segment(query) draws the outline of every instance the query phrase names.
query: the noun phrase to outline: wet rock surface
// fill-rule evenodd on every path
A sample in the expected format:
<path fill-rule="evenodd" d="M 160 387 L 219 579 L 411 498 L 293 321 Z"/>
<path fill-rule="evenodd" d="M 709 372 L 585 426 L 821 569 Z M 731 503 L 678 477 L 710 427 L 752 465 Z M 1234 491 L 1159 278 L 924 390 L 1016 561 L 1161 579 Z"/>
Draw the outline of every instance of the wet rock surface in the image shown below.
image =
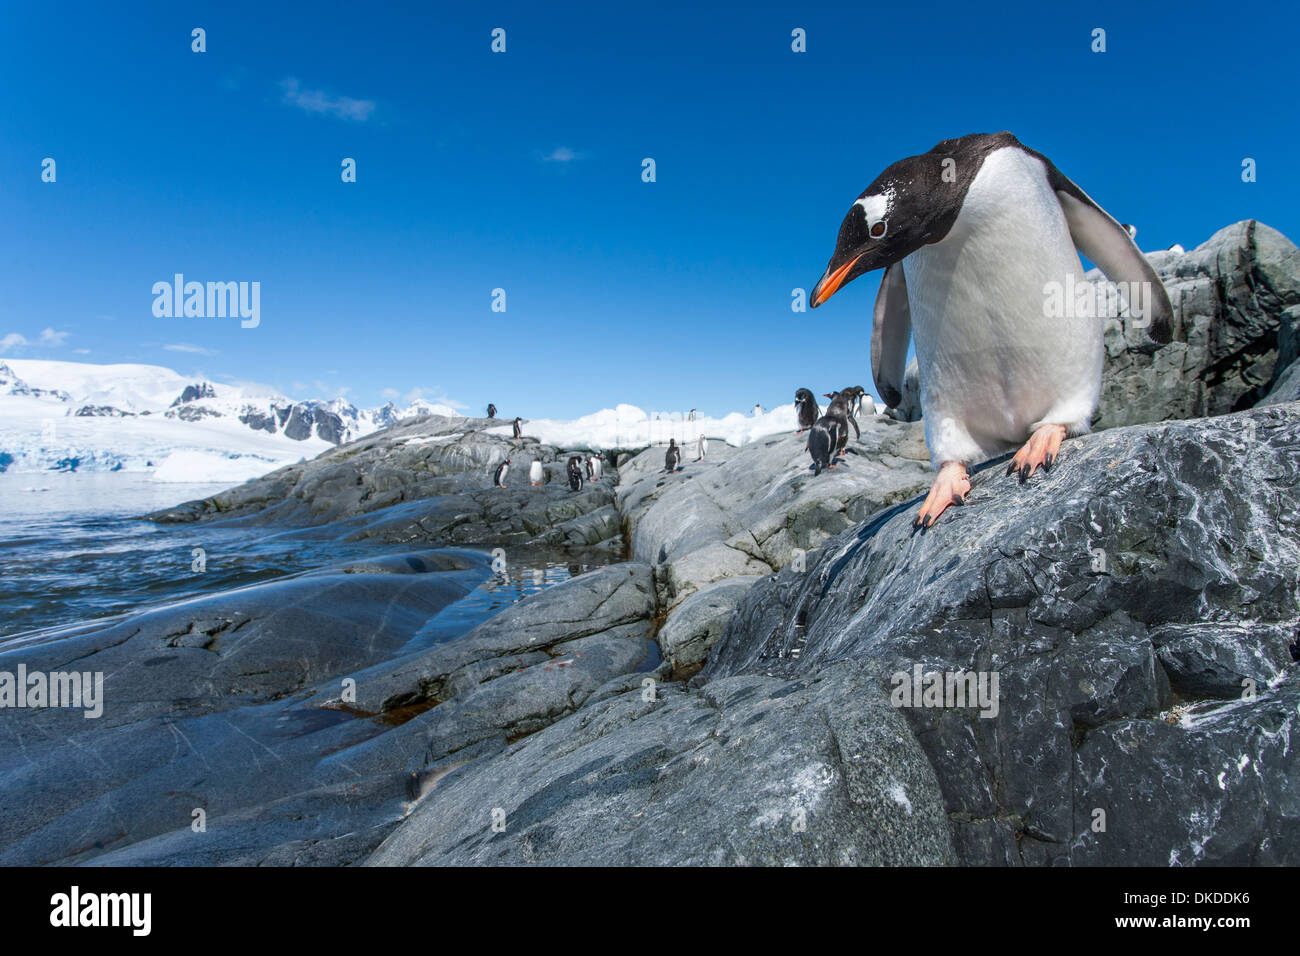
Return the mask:
<path fill-rule="evenodd" d="M 372 850 L 446 767 L 495 750 L 555 722 L 619 676 L 654 671 L 659 659 L 650 634 L 652 591 L 648 569 L 624 563 L 579 576 L 519 602 L 457 641 L 424 647 L 420 629 L 438 607 L 488 573 L 485 555 L 451 553 L 391 558 L 246 590 L 214 601 L 194 602 L 127 620 L 124 631 L 91 629 L 72 645 L 61 639 L 0 654 L 0 668 L 104 670 L 103 716 L 87 720 L 80 710 L 52 709 L 0 719 L 0 791 L 8 807 L 0 827 L 0 863 L 348 864 Z M 285 589 L 317 577 L 326 585 L 306 591 L 313 613 L 296 615 Z M 363 588 L 398 587 L 384 602 L 324 583 L 334 576 Z"/>
<path fill-rule="evenodd" d="M 794 678 L 847 659 L 876 665 L 859 693 L 892 693 L 899 673 L 998 673 L 1001 699 L 995 718 L 965 706 L 901 708 L 936 772 L 959 858 L 963 863 L 1293 863 L 1300 859 L 1300 816 L 1292 793 L 1300 782 L 1284 758 L 1299 698 L 1288 650 L 1300 617 L 1300 523 L 1294 503 L 1300 480 L 1300 406 L 1292 404 L 1214 419 L 1112 430 L 1067 442 L 1057 467 L 1023 485 L 994 467 L 976 474 L 969 502 L 925 533 L 914 531 L 912 507 L 889 510 L 827 543 L 804 574 L 788 570 L 757 583 L 742 601 L 699 682 L 758 672 Z M 1096 809 L 1109 821 L 1104 832 L 1093 831 Z"/>
<path fill-rule="evenodd" d="M 437 785 L 368 860 L 371 865 L 561 864 L 620 865 L 904 865 L 948 863 L 952 858 L 950 840 L 930 768 L 899 714 L 880 698 L 856 698 L 853 670 L 844 666 L 801 681 L 742 676 L 714 682 L 698 693 L 671 684 L 654 693 L 637 690 L 595 703 L 494 756 L 467 763 Z"/>

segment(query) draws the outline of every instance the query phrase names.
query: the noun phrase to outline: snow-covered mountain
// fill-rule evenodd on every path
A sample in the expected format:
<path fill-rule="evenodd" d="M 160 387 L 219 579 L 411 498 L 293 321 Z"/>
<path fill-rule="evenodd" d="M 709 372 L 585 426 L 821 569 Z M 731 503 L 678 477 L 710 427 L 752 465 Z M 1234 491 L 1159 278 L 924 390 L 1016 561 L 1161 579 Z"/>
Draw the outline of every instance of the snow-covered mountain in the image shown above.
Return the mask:
<path fill-rule="evenodd" d="M 342 399 L 297 401 L 258 389 L 193 379 L 156 365 L 108 365 L 15 359 L 0 363 L 0 472 L 69 471 L 145 471 L 158 481 L 237 483 L 418 415 L 459 415 L 455 409 L 419 399 L 402 409 L 393 403 L 364 410 Z M 711 418 L 679 412 L 647 412 L 633 405 L 621 405 L 572 420 L 526 419 L 524 434 L 564 448 L 635 449 L 676 439 L 693 456 L 700 436 L 736 445 L 797 428 L 793 404 Z M 487 430 L 509 436 L 512 426 L 506 421 Z"/>
<path fill-rule="evenodd" d="M 393 424 L 402 418 L 423 414 L 456 414 L 454 409 L 420 400 L 403 409 L 390 402 L 378 409 L 360 409 L 343 399 L 298 401 L 251 387 L 193 380 L 161 366 L 125 364 L 112 365 L 15 359 L 0 363 L 0 472 L 62 470 L 151 470 L 160 481 L 236 481 L 252 477 Z"/>

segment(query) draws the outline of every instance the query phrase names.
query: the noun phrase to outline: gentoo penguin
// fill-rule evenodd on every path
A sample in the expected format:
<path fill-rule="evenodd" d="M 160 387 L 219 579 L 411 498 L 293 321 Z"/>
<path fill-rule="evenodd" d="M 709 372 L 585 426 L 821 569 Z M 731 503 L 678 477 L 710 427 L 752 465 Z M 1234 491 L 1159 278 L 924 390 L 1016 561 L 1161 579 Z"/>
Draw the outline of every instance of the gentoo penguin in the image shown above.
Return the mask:
<path fill-rule="evenodd" d="M 584 483 L 583 469 L 581 465 L 579 456 L 572 456 L 568 459 L 567 466 L 567 474 L 571 490 L 576 492 L 582 490 Z"/>
<path fill-rule="evenodd" d="M 496 467 L 494 475 L 494 485 L 497 487 L 505 487 L 505 482 L 509 470 L 510 462 L 508 458 Z"/>
<path fill-rule="evenodd" d="M 761 404 L 757 404 L 752 408 L 752 413 L 755 417 L 760 416 L 766 412 L 765 408 Z"/>
<path fill-rule="evenodd" d="M 839 419 L 829 414 L 820 417 L 812 426 L 807 441 L 807 448 L 812 458 L 814 475 L 819 475 L 822 469 L 834 468 L 833 461 L 842 426 Z"/>
<path fill-rule="evenodd" d="M 696 461 L 704 461 L 707 455 L 708 443 L 707 437 L 701 433 L 697 442 L 697 448 L 698 456 Z"/>
<path fill-rule="evenodd" d="M 595 480 L 593 458 L 592 456 L 588 455 L 583 457 L 583 464 L 585 468 L 586 477 L 589 482 Z"/>
<path fill-rule="evenodd" d="M 860 412 L 866 392 L 864 387 L 860 386 L 854 386 L 841 391 L 849 398 L 850 404 L 849 410 L 850 414 L 856 417 Z"/>
<path fill-rule="evenodd" d="M 513 429 L 513 439 L 522 439 L 522 428 L 521 430 L 522 420 L 520 417 L 516 417 L 513 421 L 512 425 Z"/>
<path fill-rule="evenodd" d="M 593 480 L 600 480 L 603 475 L 603 462 L 601 456 L 597 454 L 594 454 L 589 457 L 589 465 L 593 476 Z"/>
<path fill-rule="evenodd" d="M 846 446 L 848 438 L 848 429 L 851 424 L 856 437 L 860 439 L 860 431 L 852 412 L 852 391 L 845 390 L 824 394 L 829 400 L 825 416 L 834 419 L 838 424 L 836 445 L 834 455 L 841 454 Z M 834 456 L 828 467 L 834 467 Z"/>
<path fill-rule="evenodd" d="M 1176 243 L 1168 247 L 1168 251 L 1177 253 L 1181 254 L 1186 252 L 1185 248 L 1180 244 Z"/>
<path fill-rule="evenodd" d="M 808 388 L 800 388 L 795 393 L 795 404 L 799 428 L 796 434 L 800 434 L 812 427 L 822 413 L 813 394 Z"/>
<path fill-rule="evenodd" d="M 1099 266 L 1112 282 L 1125 284 L 1129 313 L 1143 320 L 1149 337 L 1158 344 L 1170 342 L 1172 312 L 1167 293 L 1128 232 L 1041 154 L 1024 146 L 1009 132 L 970 135 L 938 143 L 930 152 L 893 162 L 855 201 L 841 224 L 834 253 L 810 300 L 817 308 L 846 283 L 871 270 L 885 268 L 875 304 L 871 353 L 876 389 L 890 407 L 900 403 L 910 335 L 914 336 L 927 443 L 938 474 L 916 521 L 930 527 L 951 504 L 964 502 L 970 488 L 967 466 L 1022 444 L 1009 467 L 1025 480 L 1038 468 L 1053 465 L 1064 437 L 1086 433 L 1099 398 L 1104 324 L 1086 308 L 1069 308 L 1061 319 L 1049 307 L 1055 289 L 1087 287 L 1076 248 Z"/>
<path fill-rule="evenodd" d="M 676 471 L 680 462 L 680 450 L 676 444 L 675 439 L 670 439 L 670 443 L 665 456 L 665 471 L 671 473 Z"/>
<path fill-rule="evenodd" d="M 495 405 L 490 402 L 487 407 L 487 417 L 490 419 L 496 418 L 495 417 L 497 409 Z"/>
<path fill-rule="evenodd" d="M 544 471 L 542 463 L 539 459 L 534 459 L 530 465 L 529 476 L 531 485 L 536 486 L 542 484 L 544 477 Z"/>
<path fill-rule="evenodd" d="M 692 408 L 689 413 L 688 421 L 694 421 L 696 417 L 696 409 Z"/>

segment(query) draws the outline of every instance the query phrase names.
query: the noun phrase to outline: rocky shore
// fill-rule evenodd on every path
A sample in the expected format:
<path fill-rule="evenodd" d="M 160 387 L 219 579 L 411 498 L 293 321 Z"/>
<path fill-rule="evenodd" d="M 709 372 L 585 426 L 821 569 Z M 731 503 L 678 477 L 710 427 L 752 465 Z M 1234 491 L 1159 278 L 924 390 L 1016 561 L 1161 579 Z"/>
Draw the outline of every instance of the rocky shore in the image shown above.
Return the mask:
<path fill-rule="evenodd" d="M 802 436 L 790 434 L 722 448 L 670 475 L 658 447 L 631 457 L 577 494 L 563 480 L 568 450 L 484 433 L 488 420 L 427 417 L 406 422 L 226 492 L 151 515 L 157 522 L 310 528 L 392 544 L 392 554 L 56 632 L 0 650 L 0 669 L 104 671 L 104 717 L 50 709 L 0 717 L 0 863 L 357 865 L 534 864 L 1293 865 L 1300 861 L 1300 773 L 1288 749 L 1300 702 L 1294 647 L 1300 615 L 1300 336 L 1300 252 L 1276 231 L 1252 221 L 1228 227 L 1188 254 L 1152 253 L 1175 307 L 1174 341 L 1160 348 L 1119 319 L 1110 321 L 1099 432 L 1065 443 L 1057 467 L 1022 484 L 994 464 L 975 473 L 969 502 L 923 533 L 912 522 L 931 475 L 922 425 L 906 407 L 864 420 L 841 465 L 814 478 Z M 450 642 L 429 640 L 426 622 L 501 567 L 539 551 L 602 555 L 607 565 L 527 597 Z M 912 674 L 996 676 L 992 700 L 897 700 Z M 512 488 L 492 489 L 486 477 L 507 456 L 514 464 Z M 547 483 L 527 485 L 530 460 L 543 461 Z"/>

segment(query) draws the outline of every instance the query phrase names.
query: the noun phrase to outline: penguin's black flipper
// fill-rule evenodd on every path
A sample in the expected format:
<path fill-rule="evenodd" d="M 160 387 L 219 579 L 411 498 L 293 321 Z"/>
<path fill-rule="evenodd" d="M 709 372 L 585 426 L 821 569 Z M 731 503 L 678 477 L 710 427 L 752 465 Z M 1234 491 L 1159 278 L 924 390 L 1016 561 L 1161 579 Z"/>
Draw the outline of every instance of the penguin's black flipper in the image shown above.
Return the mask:
<path fill-rule="evenodd" d="M 1141 316 L 1146 322 L 1146 333 L 1156 344 L 1166 344 L 1172 340 L 1172 306 L 1162 281 L 1137 246 L 1128 229 L 1119 223 L 1043 155 L 1021 146 L 1045 165 L 1049 184 L 1055 192 L 1064 214 L 1071 237 L 1077 249 L 1098 266 L 1111 282 L 1142 283 L 1151 293 Z M 1137 311 L 1138 303 L 1129 303 L 1130 309 Z"/>
<path fill-rule="evenodd" d="M 873 312 L 873 327 L 871 343 L 871 362 L 874 380 L 877 390 L 887 407 L 896 407 L 901 403 L 908 348 L 911 335 L 911 320 L 905 276 L 901 263 L 894 263 L 887 267 L 881 281 Z"/>

